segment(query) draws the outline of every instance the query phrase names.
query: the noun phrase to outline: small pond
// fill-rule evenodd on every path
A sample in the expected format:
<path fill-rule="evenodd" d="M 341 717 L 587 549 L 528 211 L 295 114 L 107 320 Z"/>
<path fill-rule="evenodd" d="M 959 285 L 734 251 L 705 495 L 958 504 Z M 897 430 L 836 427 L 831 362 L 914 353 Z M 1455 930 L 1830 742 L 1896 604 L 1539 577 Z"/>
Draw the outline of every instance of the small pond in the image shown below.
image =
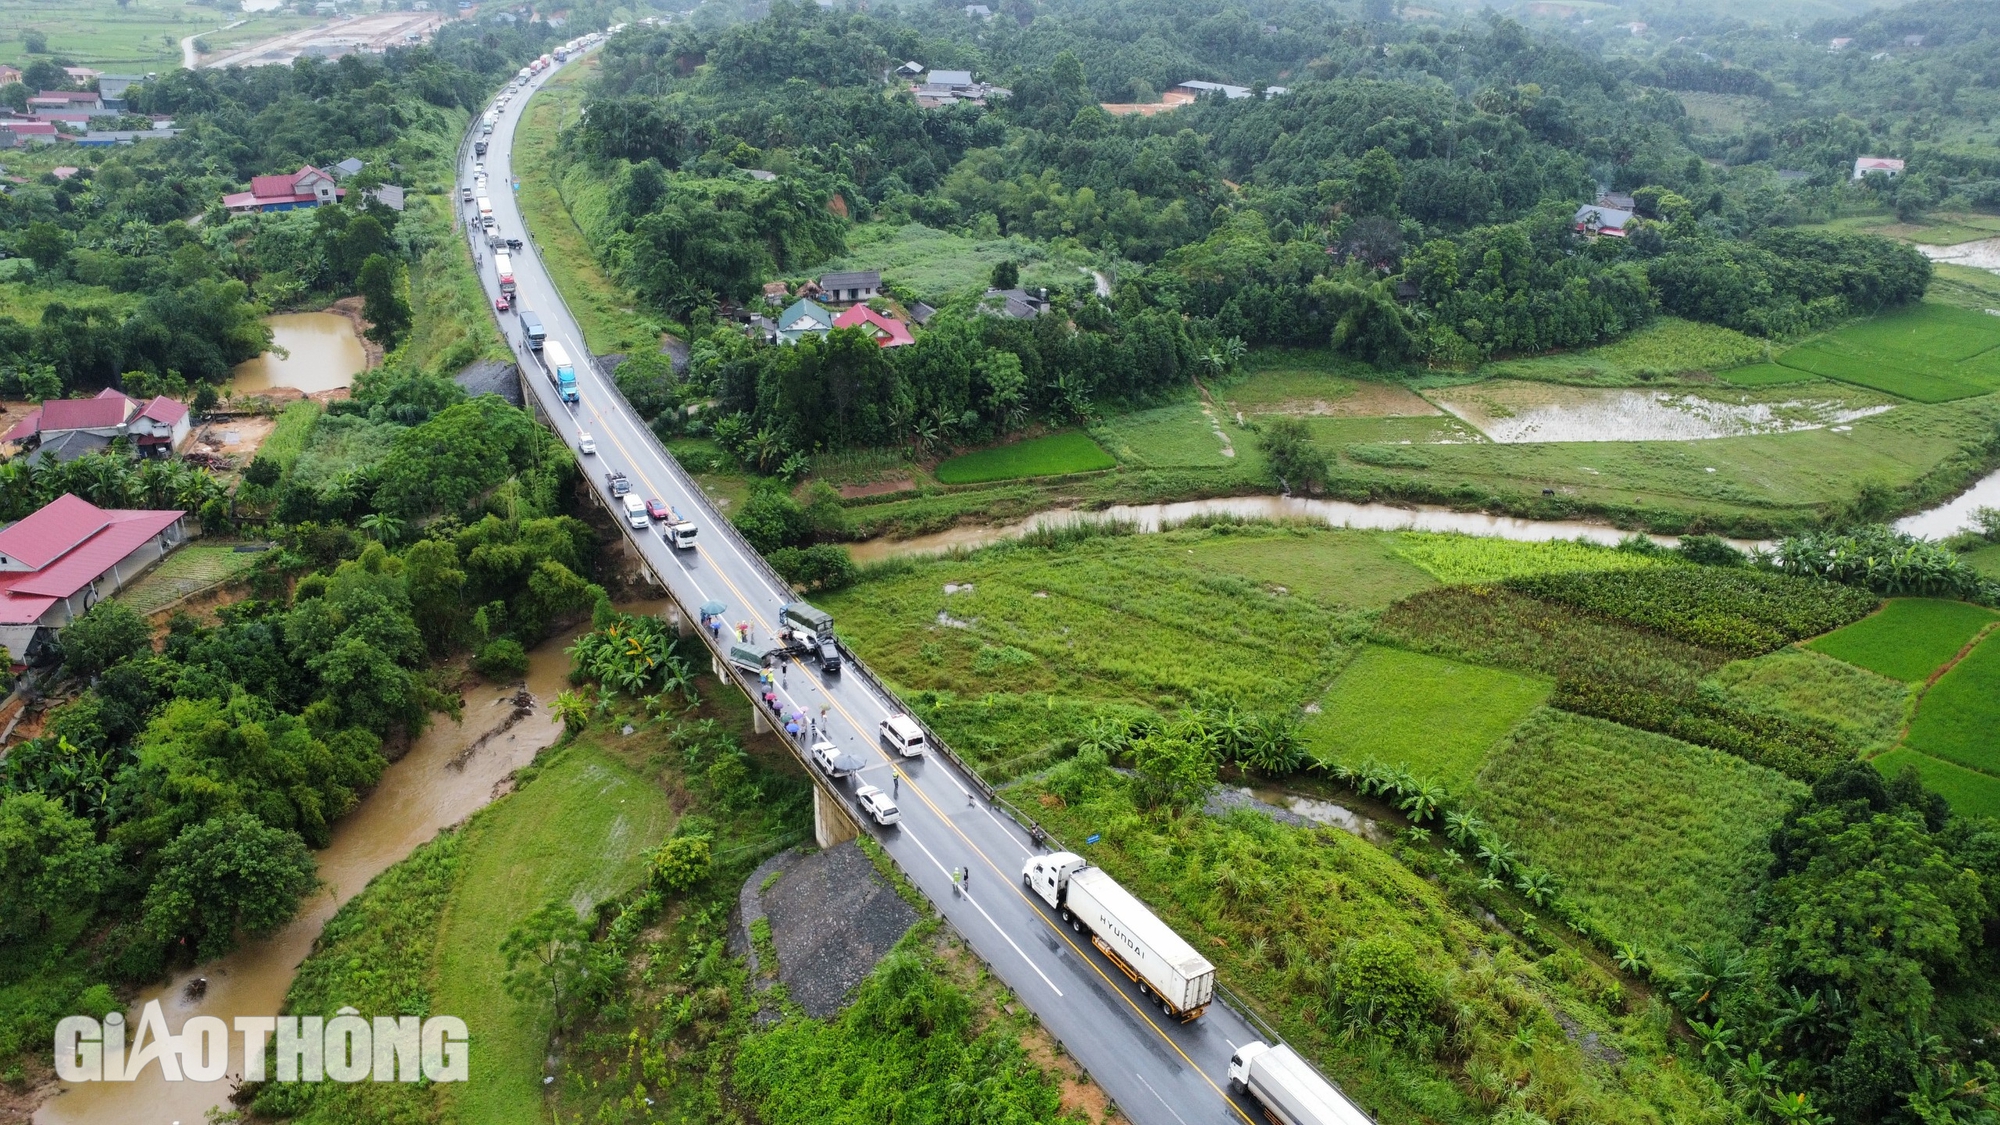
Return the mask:
<path fill-rule="evenodd" d="M 351 385 L 353 377 L 367 367 L 366 353 L 351 321 L 334 313 L 285 313 L 265 318 L 273 331 L 274 350 L 237 366 L 228 385 L 231 395 L 252 394 L 279 388 L 292 388 L 309 394 Z"/>
<path fill-rule="evenodd" d="M 1615 442 L 1693 440 L 1781 433 L 1840 426 L 1893 408 L 1888 403 L 1832 396 L 1806 398 L 1763 395 L 1569 387 L 1521 382 L 1504 381 L 1432 392 L 1431 400 L 1498 443 L 1563 442 Z"/>

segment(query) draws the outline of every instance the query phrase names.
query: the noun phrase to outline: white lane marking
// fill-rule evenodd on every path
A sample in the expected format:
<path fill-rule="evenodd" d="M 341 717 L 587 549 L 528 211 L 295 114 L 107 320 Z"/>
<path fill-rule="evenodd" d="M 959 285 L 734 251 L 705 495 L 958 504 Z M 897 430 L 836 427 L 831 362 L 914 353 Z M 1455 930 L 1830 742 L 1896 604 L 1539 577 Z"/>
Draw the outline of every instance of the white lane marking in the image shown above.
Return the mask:
<path fill-rule="evenodd" d="M 1161 1103 L 1182 1125 L 1186 1125 L 1185 1119 L 1172 1107 L 1144 1077 L 1141 1073 L 1135 1071 L 1134 1074 Z"/>
<path fill-rule="evenodd" d="M 961 896 L 980 913 L 994 929 L 1059 997 L 1063 996 L 1062 992 L 1001 926 L 971 896 L 969 890 L 965 890 Z M 915 844 L 947 878 L 951 873 L 915 834 L 905 834 L 905 838 Z"/>

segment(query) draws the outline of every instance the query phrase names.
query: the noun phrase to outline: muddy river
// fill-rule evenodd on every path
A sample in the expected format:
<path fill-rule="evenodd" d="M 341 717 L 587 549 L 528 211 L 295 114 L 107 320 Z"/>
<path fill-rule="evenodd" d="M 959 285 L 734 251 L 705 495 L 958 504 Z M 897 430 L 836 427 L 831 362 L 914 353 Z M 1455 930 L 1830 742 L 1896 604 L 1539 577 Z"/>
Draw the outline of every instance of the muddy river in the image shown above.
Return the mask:
<path fill-rule="evenodd" d="M 273 350 L 237 366 L 229 383 L 230 394 L 250 394 L 277 388 L 294 388 L 309 394 L 350 385 L 354 376 L 366 368 L 366 353 L 351 321 L 341 315 L 323 312 L 282 314 L 267 317 L 265 321 L 273 330 Z"/>
<path fill-rule="evenodd" d="M 388 767 L 376 789 L 336 825 L 330 845 L 316 855 L 323 888 L 285 929 L 265 940 L 251 942 L 227 956 L 176 975 L 168 984 L 144 991 L 127 1010 L 132 1021 L 148 1000 L 160 999 L 169 1027 L 178 1028 L 188 1016 L 277 1015 L 297 968 L 332 914 L 375 876 L 436 835 L 492 801 L 507 776 L 552 742 L 561 728 L 548 714 L 548 702 L 567 685 L 568 660 L 563 651 L 575 638 L 567 633 L 531 650 L 527 687 L 535 701 L 532 714 L 478 746 L 482 737 L 509 721 L 519 685 L 483 685 L 466 692 L 463 723 L 439 717 L 403 758 Z M 155 1065 L 136 1082 L 77 1084 L 42 1105 L 32 1119 L 39 1125 L 198 1125 L 211 1107 L 225 1104 L 231 1082 L 165 1082 Z M 186 999 L 185 986 L 197 976 L 208 979 L 206 994 L 197 1002 Z M 660 613 L 666 603 L 646 600 L 620 606 L 631 613 Z M 241 1074 L 240 1037 L 232 1035 L 229 1076 Z"/>

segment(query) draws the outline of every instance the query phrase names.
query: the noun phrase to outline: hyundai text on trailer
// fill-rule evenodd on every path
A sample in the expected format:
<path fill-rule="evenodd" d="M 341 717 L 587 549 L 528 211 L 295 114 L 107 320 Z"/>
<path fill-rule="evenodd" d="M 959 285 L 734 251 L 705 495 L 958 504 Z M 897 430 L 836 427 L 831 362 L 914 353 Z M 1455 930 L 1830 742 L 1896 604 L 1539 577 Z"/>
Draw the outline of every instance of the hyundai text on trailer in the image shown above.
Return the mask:
<path fill-rule="evenodd" d="M 1076 930 L 1089 933 L 1096 948 L 1160 1005 L 1164 1012 L 1185 1022 L 1200 1017 L 1214 997 L 1216 967 L 1101 869 L 1091 867 L 1075 853 L 1061 852 L 1030 858 L 1022 870 L 1022 880 Z"/>

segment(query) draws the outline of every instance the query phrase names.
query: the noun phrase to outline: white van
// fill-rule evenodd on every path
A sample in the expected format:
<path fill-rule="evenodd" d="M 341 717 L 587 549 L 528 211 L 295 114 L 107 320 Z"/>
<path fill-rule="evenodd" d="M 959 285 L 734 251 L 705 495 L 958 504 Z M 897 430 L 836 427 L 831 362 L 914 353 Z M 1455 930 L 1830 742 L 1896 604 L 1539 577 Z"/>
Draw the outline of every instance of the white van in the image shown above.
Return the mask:
<path fill-rule="evenodd" d="M 926 742 L 922 729 L 908 716 L 898 714 L 883 720 L 880 726 L 880 738 L 903 757 L 920 757 L 925 753 Z"/>
<path fill-rule="evenodd" d="M 629 525 L 636 529 L 648 529 L 650 525 L 650 518 L 643 500 L 638 495 L 629 493 L 623 497 L 624 512 Z"/>

